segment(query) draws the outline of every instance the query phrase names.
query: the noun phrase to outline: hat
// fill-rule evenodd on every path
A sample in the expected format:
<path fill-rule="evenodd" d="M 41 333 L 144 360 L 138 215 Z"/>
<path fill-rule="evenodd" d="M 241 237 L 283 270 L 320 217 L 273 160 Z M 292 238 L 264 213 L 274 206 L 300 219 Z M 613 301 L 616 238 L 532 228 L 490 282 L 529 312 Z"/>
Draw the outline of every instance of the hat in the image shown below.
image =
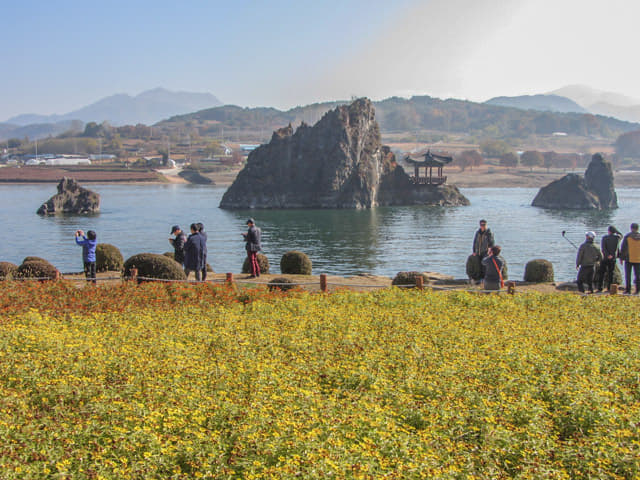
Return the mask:
<path fill-rule="evenodd" d="M 171 229 L 170 233 L 172 234 L 177 231 L 182 229 L 177 225 L 175 225 L 171 227 Z"/>
<path fill-rule="evenodd" d="M 594 239 L 596 236 L 595 232 L 591 231 L 584 232 L 586 233 L 584 234 L 589 238 Z"/>
<path fill-rule="evenodd" d="M 248 224 L 250 223 L 255 224 L 255 222 L 253 218 L 249 218 L 246 223 Z"/>

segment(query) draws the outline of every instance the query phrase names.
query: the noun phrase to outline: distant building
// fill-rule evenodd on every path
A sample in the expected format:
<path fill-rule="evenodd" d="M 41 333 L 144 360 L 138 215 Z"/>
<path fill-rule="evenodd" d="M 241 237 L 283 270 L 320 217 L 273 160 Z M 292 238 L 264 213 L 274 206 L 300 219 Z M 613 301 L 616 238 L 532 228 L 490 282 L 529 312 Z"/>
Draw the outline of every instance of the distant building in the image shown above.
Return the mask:
<path fill-rule="evenodd" d="M 56 156 L 48 154 L 41 156 L 33 157 L 26 160 L 25 165 L 30 166 L 44 165 L 45 166 L 62 166 L 85 165 L 91 165 L 91 160 L 87 157 L 72 155 L 66 155 Z"/>
<path fill-rule="evenodd" d="M 254 150 L 261 145 L 257 144 L 240 144 L 239 146 L 241 151 L 246 152 L 250 152 Z"/>
<path fill-rule="evenodd" d="M 88 156 L 91 161 L 94 161 L 114 160 L 117 158 L 116 155 L 110 154 L 93 154 Z"/>
<path fill-rule="evenodd" d="M 568 135 L 566 132 L 554 132 L 553 131 L 552 136 L 560 137 L 564 137 Z"/>

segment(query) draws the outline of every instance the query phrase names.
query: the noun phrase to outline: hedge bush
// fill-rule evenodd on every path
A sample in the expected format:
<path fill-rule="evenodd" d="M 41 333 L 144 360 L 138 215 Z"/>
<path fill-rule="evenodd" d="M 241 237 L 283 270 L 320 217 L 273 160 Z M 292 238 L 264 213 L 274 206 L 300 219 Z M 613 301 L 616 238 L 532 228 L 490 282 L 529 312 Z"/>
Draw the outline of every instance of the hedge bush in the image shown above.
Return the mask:
<path fill-rule="evenodd" d="M 14 276 L 17 278 L 36 278 L 44 280 L 48 279 L 52 280 L 56 278 L 57 270 L 53 265 L 46 261 L 30 260 L 22 263 L 18 268 Z"/>
<path fill-rule="evenodd" d="M 132 256 L 124 262 L 124 276 L 128 278 L 131 274 L 131 269 L 135 267 L 138 271 L 138 276 L 158 279 L 179 280 L 186 280 L 185 274 L 180 265 L 175 261 L 163 255 L 150 253 L 140 253 Z"/>
<path fill-rule="evenodd" d="M 123 267 L 124 259 L 122 254 L 118 248 L 110 244 L 102 243 L 96 245 L 96 269 L 98 272 L 111 271 L 121 271 Z"/>
<path fill-rule="evenodd" d="M 406 271 L 404 272 L 398 272 L 392 281 L 392 285 L 399 286 L 416 286 L 418 276 L 423 278 L 423 284 L 427 285 L 429 282 L 428 276 L 423 272 L 411 271 Z"/>
<path fill-rule="evenodd" d="M 312 263 L 309 257 L 302 252 L 296 251 L 289 251 L 284 254 L 281 259 L 280 264 L 281 273 L 286 274 L 293 274 L 312 275 Z"/>
<path fill-rule="evenodd" d="M 537 283 L 554 282 L 554 275 L 553 266 L 550 261 L 543 259 L 535 259 L 528 262 L 525 267 L 524 277 L 524 281 L 528 282 Z"/>
<path fill-rule="evenodd" d="M 268 274 L 269 272 L 270 266 L 268 258 L 264 255 L 258 252 L 257 258 L 260 269 L 261 274 Z M 243 263 L 241 272 L 244 274 L 250 273 L 250 269 L 249 260 L 246 256 Z"/>
<path fill-rule="evenodd" d="M 175 252 L 164 252 L 162 255 L 167 257 L 170 258 L 175 261 Z M 207 272 L 214 273 L 215 273 L 210 264 L 208 262 L 206 265 Z"/>
<path fill-rule="evenodd" d="M 469 279 L 476 281 L 482 280 L 482 273 L 481 260 L 479 256 L 475 255 L 471 255 L 467 258 L 466 267 L 466 273 Z"/>
<path fill-rule="evenodd" d="M 22 261 L 22 263 L 30 262 L 34 261 L 38 261 L 48 263 L 50 264 L 50 262 L 43 258 L 35 256 L 26 256 Z"/>
<path fill-rule="evenodd" d="M 0 262 L 0 281 L 5 280 L 10 280 L 16 273 L 18 269 L 18 266 L 10 262 Z"/>
<path fill-rule="evenodd" d="M 274 290 L 278 289 L 282 291 L 286 291 L 294 288 L 295 286 L 293 280 L 285 277 L 277 277 L 268 282 L 268 286 L 269 290 Z"/>

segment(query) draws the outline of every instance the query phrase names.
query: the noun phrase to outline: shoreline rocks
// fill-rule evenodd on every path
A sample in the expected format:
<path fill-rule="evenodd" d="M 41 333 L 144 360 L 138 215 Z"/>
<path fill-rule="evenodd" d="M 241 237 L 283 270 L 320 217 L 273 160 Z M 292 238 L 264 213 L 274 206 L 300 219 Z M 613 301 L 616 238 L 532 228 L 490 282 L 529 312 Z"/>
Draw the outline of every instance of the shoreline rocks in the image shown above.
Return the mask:
<path fill-rule="evenodd" d="M 100 209 L 100 198 L 99 194 L 80 186 L 76 180 L 72 178 L 65 177 L 57 184 L 57 189 L 58 193 L 50 198 L 47 202 L 43 203 L 37 211 L 37 215 L 70 214 L 92 214 L 99 213 Z"/>
<path fill-rule="evenodd" d="M 532 206 L 554 209 L 579 209 L 604 210 L 618 208 L 614 182 L 613 169 L 611 163 L 607 161 L 599 154 L 594 154 L 583 177 L 574 173 L 568 174 L 540 189 L 533 201 Z"/>
<path fill-rule="evenodd" d="M 379 128 L 372 103 L 369 99 L 363 98 L 328 112 L 313 126 L 302 123 L 296 130 L 290 125 L 274 132 L 270 142 L 257 148 L 250 154 L 246 165 L 226 192 L 220 203 L 220 208 L 229 209 L 352 208 L 359 209 L 390 205 L 469 205 L 468 200 L 452 185 L 414 185 L 409 177 L 397 163 L 394 155 L 388 147 L 382 145 Z"/>

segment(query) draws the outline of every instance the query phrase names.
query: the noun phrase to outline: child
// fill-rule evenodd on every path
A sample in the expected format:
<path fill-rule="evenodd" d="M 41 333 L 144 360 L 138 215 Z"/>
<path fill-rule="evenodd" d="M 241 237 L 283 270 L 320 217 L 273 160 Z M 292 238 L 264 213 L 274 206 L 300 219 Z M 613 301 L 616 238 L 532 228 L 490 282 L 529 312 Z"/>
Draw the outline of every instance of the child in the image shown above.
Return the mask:
<path fill-rule="evenodd" d="M 97 238 L 96 233 L 92 230 L 88 230 L 86 237 L 82 230 L 77 230 L 75 234 L 75 240 L 77 245 L 81 245 L 83 248 L 83 254 L 84 270 L 87 281 L 90 281 L 94 284 L 96 284 L 96 252 Z"/>

